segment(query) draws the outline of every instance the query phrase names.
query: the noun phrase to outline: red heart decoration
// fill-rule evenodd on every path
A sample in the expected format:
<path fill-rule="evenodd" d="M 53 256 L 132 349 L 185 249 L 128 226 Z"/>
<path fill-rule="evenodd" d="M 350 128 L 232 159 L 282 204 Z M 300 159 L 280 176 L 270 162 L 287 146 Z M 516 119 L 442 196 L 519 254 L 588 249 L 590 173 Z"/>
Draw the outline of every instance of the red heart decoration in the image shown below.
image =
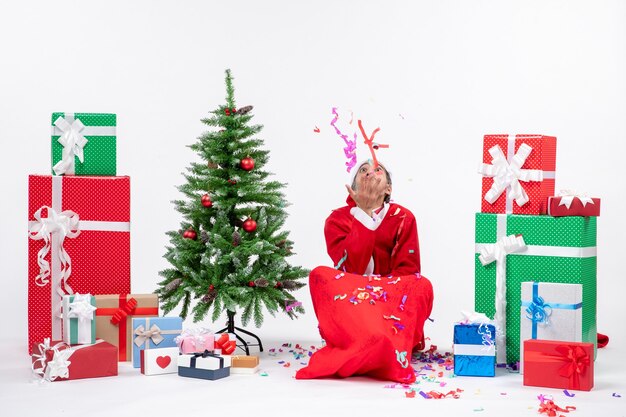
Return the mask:
<path fill-rule="evenodd" d="M 158 356 L 156 360 L 157 365 L 161 368 L 164 369 L 171 363 L 171 357 L 169 356 Z"/>

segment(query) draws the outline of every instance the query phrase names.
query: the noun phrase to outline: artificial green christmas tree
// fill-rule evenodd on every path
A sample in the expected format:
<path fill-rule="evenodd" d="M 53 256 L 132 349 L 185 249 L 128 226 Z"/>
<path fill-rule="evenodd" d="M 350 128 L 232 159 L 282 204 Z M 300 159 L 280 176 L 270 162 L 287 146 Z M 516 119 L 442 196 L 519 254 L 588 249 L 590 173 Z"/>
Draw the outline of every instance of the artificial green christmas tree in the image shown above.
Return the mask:
<path fill-rule="evenodd" d="M 262 129 L 261 125 L 250 124 L 252 105 L 236 109 L 231 73 L 226 70 L 226 104 L 211 112 L 211 116 L 201 121 L 213 129 L 200 137 L 190 148 L 198 153 L 203 163 L 192 163 L 185 175 L 186 183 L 178 187 L 186 199 L 174 201 L 176 210 L 183 215 L 181 230 L 167 232 L 171 243 L 164 256 L 172 266 L 159 273 L 164 278 L 157 289 L 165 314 L 182 303 L 181 317 L 186 318 L 192 310 L 194 322 L 203 319 L 212 308 L 212 321 L 216 320 L 225 309 L 229 318 L 229 331 L 232 331 L 234 313 L 240 311 L 242 323 L 246 326 L 252 318 L 258 328 L 263 320 L 263 306 L 271 314 L 282 311 L 292 318 L 305 311 L 291 293 L 305 285 L 301 280 L 308 275 L 308 270 L 287 264 L 286 258 L 292 255 L 293 242 L 288 239 L 289 231 L 281 231 L 287 215 L 285 211 L 287 204 L 282 191 L 286 184 L 268 180 L 270 173 L 263 169 L 267 162 L 269 152 L 261 149 L 263 141 L 255 137 Z"/>

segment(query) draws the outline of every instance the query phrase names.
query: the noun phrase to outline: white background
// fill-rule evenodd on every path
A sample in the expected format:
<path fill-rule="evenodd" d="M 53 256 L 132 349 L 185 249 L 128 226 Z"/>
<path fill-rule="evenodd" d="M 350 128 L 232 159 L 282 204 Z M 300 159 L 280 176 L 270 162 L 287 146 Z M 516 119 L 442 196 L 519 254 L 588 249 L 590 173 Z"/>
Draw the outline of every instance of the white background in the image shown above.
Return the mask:
<path fill-rule="evenodd" d="M 391 147 L 378 153 L 394 174 L 393 199 L 412 210 L 418 220 L 423 274 L 433 280 L 436 304 L 426 333 L 440 346 L 451 345 L 452 323 L 460 318 L 459 310 L 473 308 L 474 214 L 480 210 L 481 182 L 476 170 L 482 155 L 483 133 L 540 133 L 558 136 L 556 187 L 581 190 L 602 199 L 602 214 L 598 221 L 598 331 L 610 334 L 612 346 L 623 347 L 625 334 L 620 309 L 624 302 L 623 241 L 626 228 L 624 159 L 626 146 L 626 3 L 619 1 L 399 1 L 395 2 L 343 1 L 290 2 L 286 1 L 126 1 L 86 2 L 58 0 L 3 3 L 0 7 L 0 136 L 2 143 L 0 234 L 3 287 L 0 309 L 3 320 L 2 340 L 25 352 L 27 333 L 27 175 L 50 173 L 50 115 L 55 111 L 118 113 L 117 174 L 132 176 L 132 290 L 136 293 L 153 292 L 165 263 L 166 230 L 178 229 L 181 218 L 169 201 L 181 197 L 175 187 L 184 181 L 181 173 L 196 156 L 187 146 L 206 130 L 199 120 L 225 101 L 224 69 L 232 68 L 238 106 L 254 104 L 254 121 L 265 126 L 260 136 L 271 153 L 267 168 L 285 183 L 289 217 L 286 224 L 297 253 L 289 262 L 309 268 L 329 263 L 323 238 L 323 222 L 332 209 L 344 204 L 346 176 L 342 142 L 329 125 L 333 105 L 340 108 L 340 124 L 349 134 L 357 126 L 348 124 L 350 111 L 363 120 L 366 130 L 381 127 L 377 140 Z M 297 321 L 268 315 L 258 334 L 269 341 L 319 340 L 307 287 L 298 294 L 308 313 Z"/>

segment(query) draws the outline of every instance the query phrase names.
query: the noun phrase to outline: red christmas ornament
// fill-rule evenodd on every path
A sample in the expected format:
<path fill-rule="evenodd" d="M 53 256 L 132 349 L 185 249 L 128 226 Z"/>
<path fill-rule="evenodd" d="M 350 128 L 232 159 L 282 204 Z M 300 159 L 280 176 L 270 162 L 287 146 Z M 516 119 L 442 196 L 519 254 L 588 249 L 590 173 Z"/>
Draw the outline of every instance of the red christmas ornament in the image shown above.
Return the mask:
<path fill-rule="evenodd" d="M 282 287 L 282 283 L 279 281 L 277 282 L 276 283 L 274 287 L 276 288 L 278 288 Z"/>
<path fill-rule="evenodd" d="M 214 286 L 212 283 L 209 288 L 211 290 L 215 289 L 214 288 Z"/>
<path fill-rule="evenodd" d="M 251 287 L 255 287 L 255 283 L 253 281 L 249 281 L 248 286 Z"/>
<path fill-rule="evenodd" d="M 250 171 L 254 168 L 255 164 L 255 163 L 254 159 L 248 156 L 248 157 L 245 158 L 241 160 L 240 165 L 241 168 L 246 171 Z"/>
<path fill-rule="evenodd" d="M 225 110 L 225 114 L 228 116 L 235 115 L 237 111 L 236 108 L 231 108 L 233 109 L 226 108 Z"/>
<path fill-rule="evenodd" d="M 251 233 L 255 231 L 257 227 L 257 223 L 253 219 L 249 218 L 246 220 L 245 220 L 242 226 L 242 227 L 246 232 Z"/>
<path fill-rule="evenodd" d="M 206 194 L 202 196 L 201 201 L 201 202 L 203 206 L 208 208 L 212 207 L 212 202 L 209 195 L 207 194 Z"/>
<path fill-rule="evenodd" d="M 232 179 L 229 179 L 228 182 L 229 183 L 232 185 L 238 184 L 237 183 L 237 181 Z"/>
<path fill-rule="evenodd" d="M 197 238 L 197 235 L 195 231 L 191 228 L 188 228 L 183 234 L 183 238 L 194 240 L 198 239 Z"/>

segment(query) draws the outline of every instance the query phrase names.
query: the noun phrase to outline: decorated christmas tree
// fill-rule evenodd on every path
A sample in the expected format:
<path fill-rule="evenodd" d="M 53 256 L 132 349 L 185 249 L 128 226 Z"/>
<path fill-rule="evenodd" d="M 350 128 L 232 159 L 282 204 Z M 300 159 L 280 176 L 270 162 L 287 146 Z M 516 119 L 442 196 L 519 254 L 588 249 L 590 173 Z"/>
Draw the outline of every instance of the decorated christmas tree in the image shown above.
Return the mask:
<path fill-rule="evenodd" d="M 293 254 L 289 232 L 281 230 L 287 216 L 285 208 L 288 204 L 282 191 L 286 184 L 268 180 L 270 173 L 264 170 L 269 152 L 262 149 L 263 141 L 255 136 L 263 129 L 262 125 L 251 124 L 252 106 L 236 108 L 231 70 L 226 70 L 226 104 L 213 111 L 202 122 L 212 129 L 201 136 L 190 148 L 197 152 L 203 163 L 193 162 L 184 175 L 187 182 L 178 187 L 185 198 L 173 202 L 177 211 L 182 214 L 181 230 L 167 232 L 171 243 L 164 256 L 172 266 L 159 273 L 164 278 L 157 289 L 165 314 L 182 303 L 181 317 L 186 318 L 192 311 L 194 321 L 202 320 L 212 308 L 212 321 L 216 321 L 222 312 L 226 310 L 231 320 L 235 312 L 241 312 L 241 321 L 246 326 L 252 317 L 257 328 L 263 322 L 263 306 L 272 316 L 277 312 L 284 312 L 291 318 L 297 317 L 297 313 L 304 313 L 304 309 L 291 293 L 305 285 L 301 280 L 310 272 L 298 266 L 291 266 L 285 259 Z"/>

